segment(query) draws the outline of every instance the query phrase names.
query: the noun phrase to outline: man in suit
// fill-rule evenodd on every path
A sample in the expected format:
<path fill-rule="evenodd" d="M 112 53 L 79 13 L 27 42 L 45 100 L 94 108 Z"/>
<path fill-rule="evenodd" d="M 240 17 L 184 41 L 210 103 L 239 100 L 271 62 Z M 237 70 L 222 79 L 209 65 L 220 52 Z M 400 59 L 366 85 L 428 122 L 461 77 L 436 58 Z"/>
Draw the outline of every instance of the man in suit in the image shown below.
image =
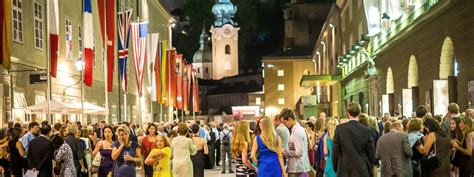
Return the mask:
<path fill-rule="evenodd" d="M 413 154 L 412 150 L 410 146 L 407 134 L 401 133 L 403 129 L 401 122 L 398 121 L 391 124 L 390 128 L 390 132 L 383 135 L 378 141 L 377 146 L 375 158 L 381 160 L 381 176 L 401 176 L 405 177 L 412 176 L 411 158 Z"/>
<path fill-rule="evenodd" d="M 210 153 L 211 162 L 213 165 L 220 166 L 219 162 L 220 160 L 220 144 L 221 146 L 220 139 L 220 132 L 217 126 L 216 122 L 211 122 L 210 125 L 211 125 L 211 129 L 210 134 L 214 134 L 215 138 L 214 142 L 213 147 L 210 151 L 209 153 Z"/>
<path fill-rule="evenodd" d="M 99 124 L 97 130 L 96 128 L 96 132 L 95 132 L 98 138 L 100 139 L 104 138 L 102 137 L 103 129 L 105 126 L 105 122 L 103 119 Z"/>
<path fill-rule="evenodd" d="M 75 124 L 71 124 L 73 125 L 67 127 L 67 131 L 68 133 L 64 140 L 70 147 L 72 151 L 74 164 L 76 171 L 78 177 L 81 177 L 83 173 L 87 173 L 87 169 L 85 166 L 84 157 L 85 157 L 84 153 L 84 149 L 80 142 L 80 139 L 79 139 L 74 136 L 77 132 L 79 127 Z"/>
<path fill-rule="evenodd" d="M 30 142 L 29 147 L 27 151 L 27 157 L 30 169 L 39 171 L 38 176 L 41 177 L 52 177 L 52 166 L 53 150 L 52 145 L 49 139 L 51 135 L 51 127 L 48 125 L 44 125 L 40 130 L 40 136 L 34 139 Z"/>
<path fill-rule="evenodd" d="M 338 177 L 373 177 L 372 170 L 375 154 L 373 137 L 372 137 L 370 128 L 358 122 L 358 117 L 361 111 L 360 105 L 357 103 L 348 103 L 346 111 L 346 115 L 350 120 L 346 123 L 338 125 L 336 128 L 334 136 L 332 162 L 335 173 L 336 172 Z"/>

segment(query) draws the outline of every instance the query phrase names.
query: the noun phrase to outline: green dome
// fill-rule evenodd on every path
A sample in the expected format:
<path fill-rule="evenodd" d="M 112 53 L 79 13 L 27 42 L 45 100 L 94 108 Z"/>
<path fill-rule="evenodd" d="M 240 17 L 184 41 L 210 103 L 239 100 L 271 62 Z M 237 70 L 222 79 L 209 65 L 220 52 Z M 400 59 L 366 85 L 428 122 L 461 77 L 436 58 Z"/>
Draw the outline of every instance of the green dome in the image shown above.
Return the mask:
<path fill-rule="evenodd" d="M 212 56 L 211 51 L 208 46 L 208 37 L 209 37 L 205 31 L 205 29 L 203 26 L 202 34 L 201 32 L 199 44 L 200 42 L 200 47 L 198 51 L 196 51 L 193 57 L 193 63 L 200 62 L 211 62 L 212 60 Z"/>

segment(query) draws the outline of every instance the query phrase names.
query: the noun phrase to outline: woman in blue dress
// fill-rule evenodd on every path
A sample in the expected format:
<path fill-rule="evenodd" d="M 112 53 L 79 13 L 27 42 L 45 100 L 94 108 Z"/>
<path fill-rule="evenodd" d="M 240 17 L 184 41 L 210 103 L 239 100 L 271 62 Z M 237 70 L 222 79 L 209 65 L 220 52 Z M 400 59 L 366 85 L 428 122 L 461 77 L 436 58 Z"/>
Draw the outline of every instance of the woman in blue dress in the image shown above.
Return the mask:
<path fill-rule="evenodd" d="M 252 144 L 251 159 L 258 164 L 257 169 L 257 173 L 258 177 L 277 177 L 286 176 L 285 169 L 283 161 L 282 148 L 281 139 L 276 135 L 274 127 L 272 120 L 268 117 L 262 118 L 258 124 L 261 130 L 261 134 L 256 136 Z M 259 157 L 257 161 L 256 155 L 258 150 Z"/>
<path fill-rule="evenodd" d="M 326 123 L 327 133 L 324 138 L 324 153 L 326 157 L 326 165 L 324 171 L 325 177 L 336 177 L 336 174 L 333 167 L 332 162 L 332 150 L 334 133 L 337 125 L 338 125 L 338 121 L 334 118 L 329 118 L 327 124 Z"/>
<path fill-rule="evenodd" d="M 140 150 L 138 143 L 129 140 L 129 136 L 130 132 L 129 128 L 122 124 L 117 130 L 118 137 L 118 141 L 115 141 L 112 145 L 112 152 L 111 156 L 114 161 L 113 176 L 116 177 L 136 177 L 135 164 L 140 165 L 142 160 Z"/>

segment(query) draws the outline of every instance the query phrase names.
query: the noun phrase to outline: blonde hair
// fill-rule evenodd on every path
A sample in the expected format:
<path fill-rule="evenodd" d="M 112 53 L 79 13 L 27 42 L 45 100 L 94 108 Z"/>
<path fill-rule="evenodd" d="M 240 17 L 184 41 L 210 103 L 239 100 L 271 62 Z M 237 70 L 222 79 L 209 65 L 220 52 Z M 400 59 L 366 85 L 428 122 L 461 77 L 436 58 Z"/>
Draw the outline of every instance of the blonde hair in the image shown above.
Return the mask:
<path fill-rule="evenodd" d="M 269 149 L 274 152 L 277 152 L 277 147 L 276 142 L 277 142 L 275 129 L 273 123 L 272 119 L 267 116 L 264 116 L 260 121 L 260 123 L 263 125 L 259 128 L 261 128 L 261 132 L 260 136 L 262 137 L 263 144 Z"/>
<path fill-rule="evenodd" d="M 166 147 L 170 147 L 170 143 L 167 137 L 161 134 L 156 136 L 158 137 L 156 138 L 162 138 L 164 142 L 165 146 Z"/>
<path fill-rule="evenodd" d="M 242 149 L 244 148 L 244 143 L 247 143 L 247 148 L 251 147 L 251 140 L 249 130 L 249 123 L 246 121 L 241 121 L 236 125 L 234 135 L 232 138 L 231 149 L 232 156 L 237 157 L 239 157 L 240 154 Z"/>
<path fill-rule="evenodd" d="M 327 122 L 327 131 L 328 137 L 332 140 L 333 140 L 336 127 L 338 124 L 338 123 L 337 119 L 333 118 L 329 118 Z"/>
<path fill-rule="evenodd" d="M 119 134 L 119 133 L 123 131 L 124 132 L 128 135 L 130 135 L 130 131 L 128 127 L 125 125 L 120 125 L 117 129 L 116 133 L 117 133 L 118 136 Z"/>

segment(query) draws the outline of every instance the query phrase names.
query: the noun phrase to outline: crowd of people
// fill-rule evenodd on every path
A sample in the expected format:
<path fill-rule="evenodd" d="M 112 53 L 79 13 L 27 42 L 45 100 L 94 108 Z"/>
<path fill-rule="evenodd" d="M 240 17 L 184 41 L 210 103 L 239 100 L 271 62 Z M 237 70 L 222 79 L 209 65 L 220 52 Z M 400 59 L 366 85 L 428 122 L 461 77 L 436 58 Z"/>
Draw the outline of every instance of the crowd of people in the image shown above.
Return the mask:
<path fill-rule="evenodd" d="M 73 122 L 56 123 L 42 122 L 32 122 L 27 125 L 11 122 L 0 133 L 0 173 L 4 176 L 22 176 L 28 172 L 33 172 L 42 177 L 60 176 L 69 177 L 97 176 L 102 177 L 133 177 L 139 174 L 148 177 L 203 177 L 205 169 L 211 169 L 222 165 L 222 173 L 233 173 L 237 177 L 314 177 L 370 177 L 374 176 L 391 177 L 474 177 L 473 158 L 474 110 L 467 110 L 461 114 L 458 105 L 453 103 L 448 106 L 446 116 L 432 116 L 424 105 L 418 106 L 411 117 L 392 117 L 387 113 L 379 119 L 363 114 L 358 103 L 349 103 L 346 107 L 346 118 L 326 117 L 325 113 L 307 120 L 299 120 L 291 109 L 284 109 L 274 117 L 263 116 L 251 121 L 239 121 L 223 123 L 201 121 L 148 123 L 141 126 L 126 122 L 107 125 L 104 120 L 96 124 Z"/>

